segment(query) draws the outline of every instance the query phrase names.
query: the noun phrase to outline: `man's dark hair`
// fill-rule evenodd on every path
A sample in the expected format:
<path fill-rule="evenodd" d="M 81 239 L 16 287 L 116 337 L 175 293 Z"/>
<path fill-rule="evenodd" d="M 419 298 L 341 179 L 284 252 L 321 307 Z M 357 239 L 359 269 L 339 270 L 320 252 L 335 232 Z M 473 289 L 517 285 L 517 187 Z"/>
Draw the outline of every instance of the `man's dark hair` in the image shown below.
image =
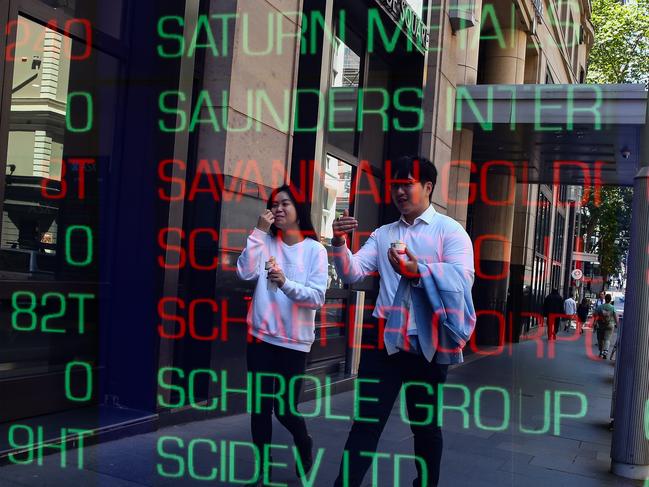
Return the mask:
<path fill-rule="evenodd" d="M 607 303 L 611 302 L 612 298 L 611 294 L 606 294 L 605 297 L 605 302 Z"/>
<path fill-rule="evenodd" d="M 429 201 L 432 202 L 432 194 L 436 185 L 437 179 L 437 171 L 433 162 L 426 158 L 421 156 L 403 156 L 394 161 L 392 167 L 392 178 L 395 179 L 407 180 L 410 174 L 419 181 L 423 186 L 428 181 L 432 182 L 433 190 L 429 196 Z"/>
<path fill-rule="evenodd" d="M 267 202 L 267 209 L 271 209 L 273 202 L 273 200 L 278 193 L 282 192 L 286 192 L 295 207 L 300 231 L 303 237 L 318 240 L 311 220 L 310 211 L 310 205 L 303 201 L 297 199 L 295 195 L 297 192 L 296 188 L 290 185 L 285 184 L 273 190 Z M 270 233 L 273 237 L 277 237 L 278 229 L 273 223 L 270 228 Z"/>

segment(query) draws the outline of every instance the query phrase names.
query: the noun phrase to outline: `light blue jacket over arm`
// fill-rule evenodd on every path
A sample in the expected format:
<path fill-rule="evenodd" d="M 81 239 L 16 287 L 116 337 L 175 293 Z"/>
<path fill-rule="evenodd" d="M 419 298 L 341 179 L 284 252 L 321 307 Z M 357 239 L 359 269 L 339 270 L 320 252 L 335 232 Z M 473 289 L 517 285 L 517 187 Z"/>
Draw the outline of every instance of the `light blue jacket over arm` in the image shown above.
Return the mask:
<path fill-rule="evenodd" d="M 396 346 L 398 335 L 406 330 L 407 311 L 401 305 L 406 288 L 410 287 L 419 344 L 426 359 L 441 364 L 454 364 L 463 362 L 462 349 L 470 339 L 476 325 L 476 316 L 471 293 L 474 277 L 473 247 L 466 232 L 453 232 L 444 240 L 443 262 L 425 263 L 418 262 L 418 268 L 421 275 L 421 285 L 412 287 L 410 279 L 401 278 L 385 328 L 384 339 L 388 353 L 397 353 Z"/>

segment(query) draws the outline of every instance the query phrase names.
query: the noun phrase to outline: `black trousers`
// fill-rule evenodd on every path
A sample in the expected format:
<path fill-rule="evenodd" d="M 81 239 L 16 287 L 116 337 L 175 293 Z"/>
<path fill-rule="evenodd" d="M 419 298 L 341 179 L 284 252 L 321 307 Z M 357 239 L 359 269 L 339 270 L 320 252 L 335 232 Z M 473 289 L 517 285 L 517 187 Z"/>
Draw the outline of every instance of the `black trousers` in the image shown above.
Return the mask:
<path fill-rule="evenodd" d="M 436 409 L 437 385 L 446 381 L 448 366 L 428 362 L 423 356 L 402 352 L 389 356 L 386 350 L 363 350 L 360 363 L 358 377 L 365 379 L 377 379 L 379 382 L 362 382 L 359 386 L 359 395 L 379 398 L 378 402 L 359 401 L 359 418 L 377 418 L 378 422 L 354 421 L 345 446 L 349 456 L 348 469 L 348 482 L 344 481 L 344 464 L 341 464 L 339 475 L 335 483 L 336 487 L 359 487 L 373 459 L 359 452 L 375 452 L 379 439 L 403 384 L 410 382 L 418 382 L 430 385 L 430 389 L 421 385 L 410 386 L 406 389 L 405 398 L 411 431 L 414 435 L 414 454 L 425 462 L 426 473 L 422 472 L 420 461 L 416 462 L 418 477 L 412 484 L 417 487 L 427 487 L 436 486 L 438 482 L 443 445 L 442 430 L 437 424 Z M 434 405 L 432 418 L 428 422 L 429 408 L 421 408 L 421 405 Z M 413 423 L 424 423 L 419 425 Z"/>
<path fill-rule="evenodd" d="M 265 394 L 271 394 L 280 390 L 280 379 L 273 377 L 265 377 L 258 378 L 257 373 L 272 373 L 282 377 L 284 386 L 284 409 L 282 413 L 278 399 L 263 397 L 258 411 L 256 407 L 257 397 L 253 398 L 251 421 L 251 430 L 253 442 L 263 456 L 263 446 L 272 442 L 272 412 L 275 411 L 275 415 L 279 421 L 292 435 L 296 445 L 305 445 L 308 441 L 308 434 L 305 421 L 302 417 L 291 414 L 288 402 L 288 389 L 291 378 L 305 373 L 307 353 L 262 342 L 258 342 L 253 337 L 253 343 L 248 343 L 247 352 L 247 363 L 248 371 L 253 373 L 253 379 L 255 383 L 260 382 L 261 391 Z M 294 382 L 296 403 L 297 403 L 302 387 L 302 379 Z"/>

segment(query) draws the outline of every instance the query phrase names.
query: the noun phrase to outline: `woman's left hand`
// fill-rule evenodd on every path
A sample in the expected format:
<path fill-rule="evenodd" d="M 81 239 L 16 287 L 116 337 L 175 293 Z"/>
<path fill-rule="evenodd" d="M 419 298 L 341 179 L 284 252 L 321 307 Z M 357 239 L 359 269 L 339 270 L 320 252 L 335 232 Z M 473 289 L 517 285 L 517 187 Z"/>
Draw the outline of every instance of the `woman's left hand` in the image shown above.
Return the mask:
<path fill-rule="evenodd" d="M 268 275 L 268 279 L 272 282 L 276 284 L 280 288 L 285 284 L 286 278 L 281 268 L 276 266 L 269 270 Z"/>

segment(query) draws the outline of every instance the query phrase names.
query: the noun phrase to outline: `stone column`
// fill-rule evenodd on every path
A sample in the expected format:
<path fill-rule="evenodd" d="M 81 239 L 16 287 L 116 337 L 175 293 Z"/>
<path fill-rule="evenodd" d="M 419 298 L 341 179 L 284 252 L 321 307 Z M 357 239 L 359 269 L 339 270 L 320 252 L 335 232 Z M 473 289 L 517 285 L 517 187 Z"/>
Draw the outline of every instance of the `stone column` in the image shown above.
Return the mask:
<path fill-rule="evenodd" d="M 473 294 L 476 311 L 489 311 L 477 317 L 476 338 L 479 344 L 496 345 L 508 337 L 507 330 L 506 308 L 511 256 L 516 186 L 515 179 L 512 175 L 498 172 L 490 172 L 480 183 L 489 199 L 485 201 L 479 196 L 474 206 L 472 235 L 474 243 L 476 262 L 476 277 L 473 290 Z M 502 313 L 505 321 L 504 330 L 498 315 L 490 312 Z M 488 201 L 512 202 L 501 206 L 496 206 Z"/>
<path fill-rule="evenodd" d="M 527 44 L 527 35 L 525 31 L 506 28 L 502 32 L 502 37 L 504 41 L 497 39 L 489 39 L 483 42 L 486 50 L 485 77 L 485 82 L 489 84 L 520 84 L 524 83 L 525 68 L 525 59 Z"/>
<path fill-rule="evenodd" d="M 646 224 L 649 218 L 649 167 L 645 166 L 640 169 L 635 178 L 632 215 L 632 223 L 633 233 L 631 239 L 624 320 L 621 338 L 617 353 L 617 385 L 612 448 L 611 452 L 612 464 L 611 469 L 616 475 L 634 479 L 644 479 L 649 477 L 649 429 L 645 419 L 649 411 L 649 370 L 646 365 L 649 355 L 649 328 L 647 324 L 649 313 L 649 286 L 648 282 L 649 256 L 649 228 Z M 647 149 L 643 159 L 647 160 Z"/>
<path fill-rule="evenodd" d="M 538 186 L 533 186 L 526 182 L 517 183 L 516 204 L 513 227 L 512 249 L 510 269 L 508 301 L 507 305 L 509 318 L 506 339 L 515 342 L 519 341 L 524 325 L 529 322 L 529 317 L 521 315 L 530 311 L 531 301 L 531 277 L 533 264 L 535 220 L 535 204 L 538 193 Z"/>
<path fill-rule="evenodd" d="M 476 245 L 476 278 L 473 293 L 476 310 L 501 313 L 505 321 L 505 330 L 497 314 L 487 313 L 479 316 L 476 328 L 476 338 L 478 343 L 488 345 L 498 345 L 504 337 L 506 341 L 511 333 L 507 328 L 508 324 L 506 309 L 509 281 L 515 205 L 516 199 L 516 179 L 504 166 L 500 165 L 486 173 L 484 180 L 478 180 L 478 194 L 473 210 L 473 226 L 472 235 L 474 242 L 481 237 L 480 243 Z M 498 40 L 485 40 L 483 46 L 486 51 L 484 81 L 488 84 L 522 84 L 524 80 L 525 57 L 527 35 L 524 31 L 506 28 L 502 33 L 505 43 L 504 47 Z M 494 147 L 493 159 L 497 160 L 501 158 Z M 485 238 L 485 234 L 493 236 Z"/>

